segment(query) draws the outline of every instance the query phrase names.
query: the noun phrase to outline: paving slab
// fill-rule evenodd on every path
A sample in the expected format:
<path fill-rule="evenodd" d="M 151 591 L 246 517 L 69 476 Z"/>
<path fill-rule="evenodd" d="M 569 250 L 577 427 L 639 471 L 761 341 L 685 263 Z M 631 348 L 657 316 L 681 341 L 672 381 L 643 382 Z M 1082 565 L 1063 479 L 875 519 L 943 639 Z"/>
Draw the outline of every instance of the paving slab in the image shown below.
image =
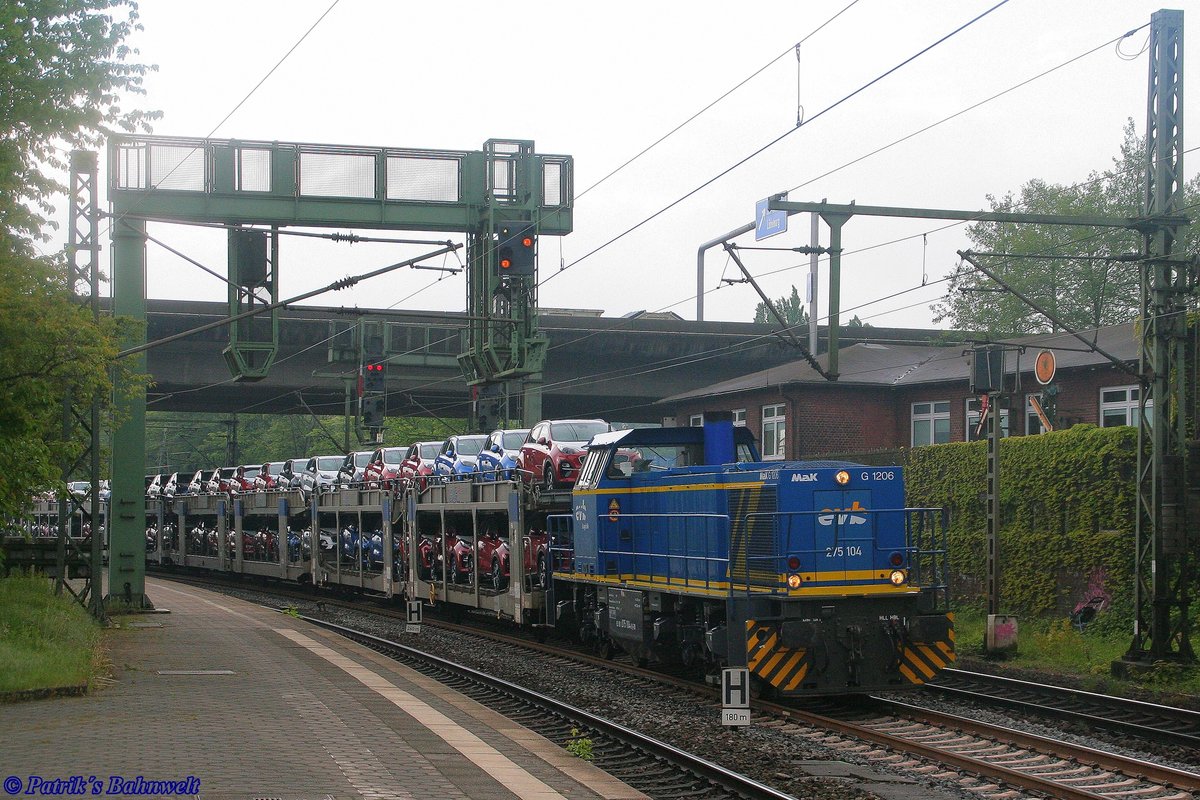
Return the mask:
<path fill-rule="evenodd" d="M 374 652 L 299 620 L 229 597 L 158 579 L 147 579 L 147 591 L 158 605 L 172 611 L 149 620 L 130 616 L 106 637 L 114 683 L 87 695 L 0 706 L 0 780 L 7 796 L 102 796 L 313 799 L 518 798 L 585 800 L 592 798 L 644 798 L 642 794 L 535 733 L 443 685 Z"/>

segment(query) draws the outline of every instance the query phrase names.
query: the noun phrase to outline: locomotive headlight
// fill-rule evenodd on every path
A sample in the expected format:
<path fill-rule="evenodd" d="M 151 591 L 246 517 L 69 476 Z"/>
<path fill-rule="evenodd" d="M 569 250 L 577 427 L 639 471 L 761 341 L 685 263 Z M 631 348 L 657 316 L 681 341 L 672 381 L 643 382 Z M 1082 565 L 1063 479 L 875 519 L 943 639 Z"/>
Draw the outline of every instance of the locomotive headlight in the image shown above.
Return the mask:
<path fill-rule="evenodd" d="M 790 589 L 799 589 L 802 583 L 801 575 L 794 573 L 788 575 L 787 580 L 787 584 Z"/>
<path fill-rule="evenodd" d="M 904 585 L 907 581 L 907 576 L 905 571 L 897 569 L 892 571 L 890 575 L 890 580 L 893 585 L 898 587 Z"/>
<path fill-rule="evenodd" d="M 836 473 L 835 478 L 836 483 L 840 485 L 844 485 L 848 484 L 850 480 L 850 476 L 849 472 L 845 470 L 842 470 Z"/>

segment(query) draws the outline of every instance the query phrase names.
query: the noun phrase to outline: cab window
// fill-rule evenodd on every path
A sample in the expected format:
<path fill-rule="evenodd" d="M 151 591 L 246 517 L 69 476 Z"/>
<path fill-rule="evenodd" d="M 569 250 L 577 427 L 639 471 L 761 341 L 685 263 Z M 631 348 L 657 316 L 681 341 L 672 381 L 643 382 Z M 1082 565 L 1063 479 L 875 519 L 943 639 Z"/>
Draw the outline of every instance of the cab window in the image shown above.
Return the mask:
<path fill-rule="evenodd" d="M 608 461 L 611 452 L 608 448 L 593 448 L 588 451 L 583 462 L 577 484 L 577 488 L 594 488 L 603 469 L 603 465 Z"/>

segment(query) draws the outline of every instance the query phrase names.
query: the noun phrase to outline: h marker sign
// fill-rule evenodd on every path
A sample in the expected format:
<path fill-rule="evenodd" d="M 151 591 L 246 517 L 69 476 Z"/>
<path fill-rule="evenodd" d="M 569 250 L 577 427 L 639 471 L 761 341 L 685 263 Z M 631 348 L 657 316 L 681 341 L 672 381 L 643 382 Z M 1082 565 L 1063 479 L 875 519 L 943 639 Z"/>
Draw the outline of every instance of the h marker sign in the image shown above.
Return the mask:
<path fill-rule="evenodd" d="M 726 726 L 742 726 L 750 724 L 750 685 L 749 670 L 745 668 L 727 668 L 722 670 L 722 724 Z"/>

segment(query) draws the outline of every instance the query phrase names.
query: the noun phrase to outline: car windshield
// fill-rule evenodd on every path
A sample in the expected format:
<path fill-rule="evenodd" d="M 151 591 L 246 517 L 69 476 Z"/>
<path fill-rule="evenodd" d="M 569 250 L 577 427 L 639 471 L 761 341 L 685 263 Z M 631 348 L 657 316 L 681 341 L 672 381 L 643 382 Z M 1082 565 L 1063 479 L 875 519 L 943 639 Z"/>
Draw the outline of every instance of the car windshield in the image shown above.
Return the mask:
<path fill-rule="evenodd" d="M 269 473 L 272 475 L 279 475 L 282 471 L 283 468 L 286 462 L 279 461 L 281 462 L 270 462 L 269 467 Z"/>
<path fill-rule="evenodd" d="M 457 453 L 460 455 L 476 455 L 481 451 L 483 444 L 486 440 L 486 437 L 480 436 L 472 437 L 460 437 L 457 441 Z"/>
<path fill-rule="evenodd" d="M 252 479 L 258 475 L 261 470 L 261 466 L 256 466 L 252 467 L 246 467 L 243 474 L 245 479 Z"/>
<path fill-rule="evenodd" d="M 552 423 L 551 428 L 551 438 L 558 442 L 586 442 L 596 435 L 608 431 L 608 424 L 600 422 L 565 422 L 561 423 Z"/>
<path fill-rule="evenodd" d="M 345 457 L 333 456 L 321 457 L 317 459 L 317 468 L 319 471 L 332 472 L 338 471 Z"/>
<path fill-rule="evenodd" d="M 514 450 L 519 449 L 525 440 L 528 430 L 505 432 L 502 437 L 502 445 L 505 450 Z"/>
<path fill-rule="evenodd" d="M 385 449 L 382 455 L 382 459 L 385 464 L 396 465 L 400 464 L 403 459 L 404 452 L 399 449 Z"/>
<path fill-rule="evenodd" d="M 420 446 L 420 456 L 422 459 L 431 460 L 436 458 L 440 450 L 440 443 L 425 443 Z"/>
<path fill-rule="evenodd" d="M 363 468 L 370 462 L 372 453 L 369 451 L 363 451 L 355 454 L 354 459 L 354 465 L 359 468 Z"/>

